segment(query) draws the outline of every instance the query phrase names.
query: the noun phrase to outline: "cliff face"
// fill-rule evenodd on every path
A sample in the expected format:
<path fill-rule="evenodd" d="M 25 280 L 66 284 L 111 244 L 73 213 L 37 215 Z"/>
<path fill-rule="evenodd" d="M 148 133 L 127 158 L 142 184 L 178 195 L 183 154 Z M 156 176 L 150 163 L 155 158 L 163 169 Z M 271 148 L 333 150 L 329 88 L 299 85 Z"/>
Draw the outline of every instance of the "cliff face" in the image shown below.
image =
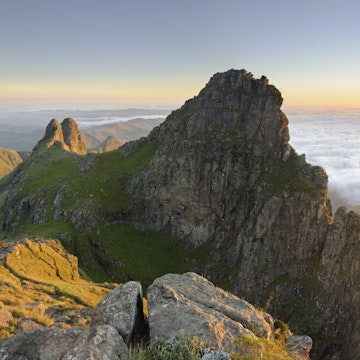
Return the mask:
<path fill-rule="evenodd" d="M 35 147 L 34 151 L 44 147 L 48 148 L 55 144 L 55 143 L 65 150 L 76 153 L 80 155 L 86 155 L 86 143 L 82 138 L 78 129 L 76 122 L 71 118 L 65 118 L 60 125 L 56 119 L 52 119 L 46 128 L 44 136 L 38 143 Z"/>
<path fill-rule="evenodd" d="M 150 135 L 158 142 L 157 151 L 147 170 L 134 182 L 133 193 L 138 200 L 137 217 L 139 226 L 160 231 L 170 231 L 173 236 L 184 241 L 191 247 L 209 246 L 211 258 L 204 271 L 207 277 L 227 282 L 233 290 L 248 295 L 255 303 L 265 302 L 270 295 L 269 289 L 277 286 L 284 277 L 295 278 L 301 273 L 306 274 L 313 265 L 313 259 L 321 253 L 331 213 L 327 198 L 327 176 L 321 168 L 311 166 L 290 147 L 287 118 L 280 109 L 282 101 L 280 93 L 264 79 L 254 80 L 244 72 L 232 70 L 222 74 L 216 74 L 196 98 L 190 100 L 179 110 L 172 113 L 163 124 Z M 302 285 L 290 282 L 281 291 L 281 297 L 288 293 L 294 294 Z"/>
<path fill-rule="evenodd" d="M 157 151 L 147 170 L 134 180 L 132 194 L 137 200 L 135 215 L 137 227 L 169 232 L 192 248 L 206 251 L 207 260 L 204 268 L 195 270 L 203 271 L 207 278 L 226 284 L 233 291 L 285 318 L 290 323 L 315 336 L 315 356 L 326 358 L 331 354 L 336 358 L 352 358 L 355 349 L 360 357 L 358 331 L 349 330 L 344 324 L 351 323 L 351 329 L 359 329 L 358 320 L 351 319 L 360 301 L 358 278 L 359 226 L 358 216 L 353 213 L 347 214 L 339 211 L 332 225 L 331 205 L 327 197 L 327 176 L 322 168 L 310 165 L 289 146 L 288 118 L 280 110 L 282 99 L 280 93 L 263 78 L 255 81 L 245 72 L 231 71 L 215 75 L 197 97 L 186 102 L 182 108 L 172 113 L 163 124 L 152 132 L 148 138 L 158 143 Z"/>

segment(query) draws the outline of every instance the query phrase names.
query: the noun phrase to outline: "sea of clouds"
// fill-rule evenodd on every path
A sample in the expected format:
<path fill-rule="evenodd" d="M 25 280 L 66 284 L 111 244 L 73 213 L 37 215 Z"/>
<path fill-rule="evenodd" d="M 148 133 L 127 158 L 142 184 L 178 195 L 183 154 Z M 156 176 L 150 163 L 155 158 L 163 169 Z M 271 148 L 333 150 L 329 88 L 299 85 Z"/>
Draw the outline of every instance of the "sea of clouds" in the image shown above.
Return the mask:
<path fill-rule="evenodd" d="M 360 111 L 349 111 L 347 112 L 336 112 L 320 113 L 322 112 L 286 114 L 289 120 L 290 138 L 290 143 L 295 150 L 300 154 L 305 154 L 308 162 L 314 165 L 320 165 L 326 170 L 329 180 L 329 194 L 335 208 L 341 205 L 352 206 L 360 206 Z"/>
<path fill-rule="evenodd" d="M 155 115 L 125 116 L 127 117 L 117 116 L 107 116 L 95 118 L 85 117 L 78 117 L 77 116 L 76 121 L 80 128 L 90 127 L 95 126 L 107 125 L 111 124 L 115 124 L 119 122 L 125 122 L 131 120 L 135 118 L 148 119 L 156 119 L 161 118 L 165 119 L 167 115 L 159 114 L 153 114 Z"/>

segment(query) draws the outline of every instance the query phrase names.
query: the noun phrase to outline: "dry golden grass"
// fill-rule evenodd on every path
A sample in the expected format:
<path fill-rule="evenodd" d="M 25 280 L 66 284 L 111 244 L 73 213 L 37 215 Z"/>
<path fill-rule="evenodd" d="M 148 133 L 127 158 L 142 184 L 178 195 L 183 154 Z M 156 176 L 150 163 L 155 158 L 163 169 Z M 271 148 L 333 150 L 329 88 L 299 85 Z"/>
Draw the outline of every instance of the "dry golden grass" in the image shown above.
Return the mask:
<path fill-rule="evenodd" d="M 66 309 L 80 309 L 86 307 L 93 308 L 110 290 L 107 286 L 86 281 L 80 278 L 77 265 L 77 258 L 67 253 L 58 241 L 52 240 L 43 240 L 39 239 L 35 241 L 28 239 L 21 239 L 15 243 L 11 242 L 0 244 L 0 248 L 8 250 L 8 254 L 0 261 L 0 308 L 12 313 L 13 318 L 8 328 L 0 330 L 0 338 L 11 336 L 20 320 L 25 317 L 45 326 L 53 326 L 54 320 L 50 316 L 39 313 L 23 306 L 40 300 L 44 305 L 44 310 L 50 307 L 56 307 Z M 61 324 L 63 328 L 68 324 Z"/>

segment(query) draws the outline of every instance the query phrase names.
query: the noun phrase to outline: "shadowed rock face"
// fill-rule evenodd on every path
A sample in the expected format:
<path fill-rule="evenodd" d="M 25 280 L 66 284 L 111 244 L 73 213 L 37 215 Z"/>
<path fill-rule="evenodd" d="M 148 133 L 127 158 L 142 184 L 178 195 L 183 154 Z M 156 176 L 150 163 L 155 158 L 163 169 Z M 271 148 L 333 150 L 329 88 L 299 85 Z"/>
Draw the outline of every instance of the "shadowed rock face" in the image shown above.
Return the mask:
<path fill-rule="evenodd" d="M 86 155 L 86 143 L 82 138 L 78 129 L 76 122 L 71 118 L 67 118 L 60 124 L 56 119 L 52 119 L 46 128 L 44 137 L 41 139 L 35 147 L 34 150 L 35 151 L 44 146 L 48 148 L 55 144 L 55 143 L 62 147 L 65 150 L 76 153 L 80 155 Z"/>

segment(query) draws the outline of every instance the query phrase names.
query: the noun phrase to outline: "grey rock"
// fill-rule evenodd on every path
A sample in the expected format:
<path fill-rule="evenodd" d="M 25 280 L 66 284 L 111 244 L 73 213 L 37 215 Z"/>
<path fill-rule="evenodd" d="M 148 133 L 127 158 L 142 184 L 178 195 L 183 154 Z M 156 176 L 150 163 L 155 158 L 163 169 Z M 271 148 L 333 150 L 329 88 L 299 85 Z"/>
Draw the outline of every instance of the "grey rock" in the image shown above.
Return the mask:
<path fill-rule="evenodd" d="M 93 327 L 86 331 L 83 331 L 78 337 L 71 350 L 68 351 L 60 360 L 101 360 L 128 359 L 128 349 L 123 339 L 115 328 L 109 325 L 104 325 L 102 326 Z"/>
<path fill-rule="evenodd" d="M 274 326 L 274 321 L 270 315 L 255 309 L 253 305 L 215 286 L 209 281 L 203 277 L 195 273 L 186 273 L 182 275 L 176 274 L 167 274 L 155 280 L 153 284 L 163 284 L 168 286 L 194 303 L 202 305 L 206 308 L 211 309 L 223 314 L 228 318 L 242 324 L 246 329 L 251 329 L 254 334 L 259 337 L 263 337 L 268 339 L 273 336 Z"/>
<path fill-rule="evenodd" d="M 201 359 L 202 360 L 229 360 L 231 359 L 231 355 L 229 353 L 221 351 L 216 350 L 212 350 L 207 348 L 206 350 L 205 348 L 204 354 Z"/>
<path fill-rule="evenodd" d="M 21 333 L 26 332 L 37 329 L 42 327 L 43 326 L 30 319 L 24 318 L 22 318 L 20 322 L 16 327 L 14 333 L 16 335 Z"/>
<path fill-rule="evenodd" d="M 309 353 L 310 353 L 313 343 L 312 339 L 308 336 L 304 336 L 295 335 L 288 337 L 286 340 L 286 347 L 291 354 L 292 358 L 296 360 L 310 359 Z"/>
<path fill-rule="evenodd" d="M 6 310 L 4 310 L 0 309 L 0 329 L 3 328 L 7 328 L 10 324 L 10 323 L 13 319 L 12 313 Z"/>
<path fill-rule="evenodd" d="M 104 325 L 106 324 L 111 325 L 116 329 L 123 338 L 126 344 L 129 345 L 132 339 L 133 333 L 136 332 L 138 326 L 141 326 L 144 322 L 142 303 L 142 288 L 139 282 L 131 281 L 115 289 L 105 296 L 99 303 L 94 310 L 91 326 Z"/>
<path fill-rule="evenodd" d="M 184 333 L 189 336 L 197 336 L 207 341 L 212 346 L 218 349 L 228 351 L 235 350 L 234 340 L 245 334 L 256 338 L 250 328 L 265 337 L 271 337 L 271 325 L 265 321 L 262 314 L 249 304 L 215 287 L 205 279 L 192 273 L 181 275 L 169 274 L 155 280 L 148 289 L 149 329 L 151 339 L 158 338 L 169 338 Z M 246 322 L 247 328 L 238 321 Z"/>
<path fill-rule="evenodd" d="M 0 358 L 6 360 L 76 360 L 86 360 L 84 359 L 99 360 L 128 359 L 128 350 L 123 340 L 116 330 L 112 326 L 105 325 L 86 330 L 78 328 L 67 329 L 43 328 L 19 334 L 7 339 L 0 340 Z"/>
<path fill-rule="evenodd" d="M 85 330 L 81 329 L 61 329 L 42 328 L 28 332 L 25 332 L 7 339 L 0 339 L 0 359 L 9 360 L 59 360 L 72 348 L 76 341 L 78 336 Z"/>

